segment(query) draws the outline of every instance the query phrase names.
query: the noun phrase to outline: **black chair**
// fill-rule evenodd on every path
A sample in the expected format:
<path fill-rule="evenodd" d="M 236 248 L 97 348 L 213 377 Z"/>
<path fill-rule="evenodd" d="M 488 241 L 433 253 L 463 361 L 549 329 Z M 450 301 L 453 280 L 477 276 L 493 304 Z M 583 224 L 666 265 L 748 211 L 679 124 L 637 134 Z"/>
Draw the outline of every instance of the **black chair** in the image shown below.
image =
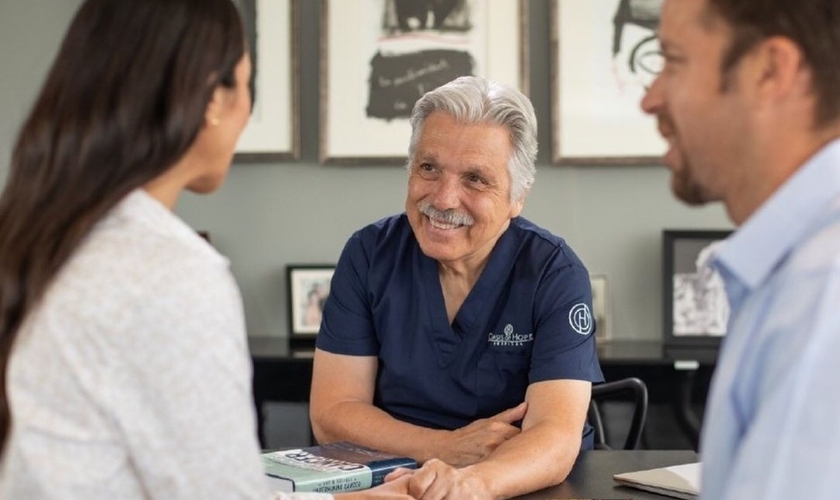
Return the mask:
<path fill-rule="evenodd" d="M 647 415 L 648 405 L 648 392 L 645 383 L 638 378 L 632 377 L 619 380 L 593 385 L 587 420 L 594 429 L 594 437 L 595 449 L 613 449 L 607 444 L 604 420 L 599 403 L 610 398 L 625 400 L 627 395 L 632 395 L 633 411 L 632 417 L 623 448 L 627 450 L 636 449 L 640 443 Z"/>

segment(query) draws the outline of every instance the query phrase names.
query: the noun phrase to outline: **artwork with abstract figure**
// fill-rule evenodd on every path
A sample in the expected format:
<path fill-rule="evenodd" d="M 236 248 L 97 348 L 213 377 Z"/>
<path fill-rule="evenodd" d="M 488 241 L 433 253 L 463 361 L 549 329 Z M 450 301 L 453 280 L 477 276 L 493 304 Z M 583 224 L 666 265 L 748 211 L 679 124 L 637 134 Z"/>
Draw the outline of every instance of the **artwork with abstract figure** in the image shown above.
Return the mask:
<path fill-rule="evenodd" d="M 657 35 L 663 0 L 555 0 L 556 9 L 552 13 L 552 37 L 556 46 L 555 55 L 552 59 L 553 143 L 555 162 L 568 165 L 623 164 L 650 165 L 668 145 L 650 125 L 651 119 L 639 110 L 639 101 L 665 65 Z"/>
<path fill-rule="evenodd" d="M 707 264 L 714 249 L 720 242 L 715 241 L 704 245 L 697 253 L 693 268 L 690 272 L 675 272 L 673 276 L 673 332 L 674 336 L 693 335 L 723 336 L 726 332 L 729 313 L 729 306 L 722 277 Z M 686 247 L 686 251 L 692 250 Z"/>
<path fill-rule="evenodd" d="M 469 35 L 472 29 L 470 0 L 385 0 L 382 18 L 382 37 L 377 51 L 370 60 L 370 84 L 369 99 L 366 113 L 368 117 L 387 120 L 407 119 L 415 102 L 424 94 L 460 76 L 473 75 L 475 63 L 469 51 L 454 47 L 460 44 L 458 37 Z M 418 46 L 415 31 L 426 31 L 424 36 L 437 45 L 433 48 Z M 445 47 L 454 42 L 455 46 Z"/>
<path fill-rule="evenodd" d="M 309 291 L 306 297 L 306 301 L 301 305 L 303 309 L 303 325 L 311 327 L 320 325 L 323 307 L 329 292 L 329 281 L 315 281 L 309 285 Z"/>
<path fill-rule="evenodd" d="M 469 5 L 467 0 L 386 0 L 384 23 L 385 29 L 392 32 L 396 30 L 404 32 L 419 30 L 433 30 L 468 31 L 471 27 L 469 12 Z"/>
<path fill-rule="evenodd" d="M 404 164 L 410 130 L 409 117 L 415 103 L 423 95 L 461 76 L 480 76 L 521 89 L 528 87 L 527 48 L 527 1 L 519 0 L 322 0 L 321 102 L 320 159 L 323 163 L 354 164 L 380 163 Z M 615 9 L 610 5 L 610 20 Z"/>
<path fill-rule="evenodd" d="M 614 26 L 612 50 L 613 60 L 618 78 L 623 82 L 635 82 L 647 88 L 662 69 L 663 58 L 656 31 L 659 25 L 660 11 L 664 0 L 620 0 L 613 22 Z"/>

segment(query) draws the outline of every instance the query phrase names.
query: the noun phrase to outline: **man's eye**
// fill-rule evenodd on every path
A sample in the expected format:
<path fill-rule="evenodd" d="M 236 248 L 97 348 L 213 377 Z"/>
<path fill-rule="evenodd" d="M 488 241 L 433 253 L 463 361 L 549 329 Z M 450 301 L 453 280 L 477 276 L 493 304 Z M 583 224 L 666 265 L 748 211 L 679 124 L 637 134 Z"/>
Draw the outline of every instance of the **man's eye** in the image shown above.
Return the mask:
<path fill-rule="evenodd" d="M 416 169 L 419 175 L 424 178 L 427 179 L 434 177 L 437 173 L 437 169 L 432 164 L 426 163 L 420 163 Z"/>
<path fill-rule="evenodd" d="M 480 184 L 485 185 L 486 181 L 480 176 L 476 174 L 471 174 L 467 176 L 468 183 L 469 182 L 473 184 Z"/>

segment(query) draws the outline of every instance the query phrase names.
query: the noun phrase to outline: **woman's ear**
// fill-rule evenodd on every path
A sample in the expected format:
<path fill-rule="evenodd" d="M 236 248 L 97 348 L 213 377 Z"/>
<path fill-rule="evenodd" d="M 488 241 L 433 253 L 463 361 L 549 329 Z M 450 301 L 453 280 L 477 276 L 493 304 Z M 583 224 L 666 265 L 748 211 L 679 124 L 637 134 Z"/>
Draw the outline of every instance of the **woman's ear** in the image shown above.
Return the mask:
<path fill-rule="evenodd" d="M 205 113 L 205 125 L 218 126 L 221 121 L 221 116 L 223 109 L 224 90 L 222 86 L 216 86 L 210 100 L 207 105 Z"/>

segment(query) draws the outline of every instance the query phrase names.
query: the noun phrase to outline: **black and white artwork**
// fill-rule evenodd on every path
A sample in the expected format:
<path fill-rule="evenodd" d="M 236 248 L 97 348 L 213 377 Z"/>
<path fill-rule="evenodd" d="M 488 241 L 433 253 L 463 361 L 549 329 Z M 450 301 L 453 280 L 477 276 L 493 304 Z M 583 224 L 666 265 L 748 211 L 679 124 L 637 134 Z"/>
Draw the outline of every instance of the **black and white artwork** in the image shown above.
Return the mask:
<path fill-rule="evenodd" d="M 471 55 L 465 51 L 442 49 L 433 49 L 390 55 L 377 52 L 370 61 L 370 86 L 366 111 L 367 117 L 389 121 L 395 119 L 408 119 L 414 104 L 423 94 L 460 76 L 473 75 L 473 60 Z"/>
<path fill-rule="evenodd" d="M 554 0 L 552 16 L 553 47 L 552 68 L 553 160 L 561 164 L 648 164 L 656 162 L 665 149 L 665 143 L 657 133 L 655 120 L 641 112 L 640 102 L 646 90 L 661 70 L 663 63 L 657 32 L 663 0 Z"/>
<path fill-rule="evenodd" d="M 618 82 L 623 85 L 636 85 L 646 89 L 662 69 L 663 59 L 656 31 L 658 27 L 663 0 L 620 0 L 613 21 L 612 56 Z"/>
<path fill-rule="evenodd" d="M 366 111 L 368 117 L 388 120 L 409 118 L 413 104 L 425 93 L 459 76 L 474 75 L 474 60 L 469 50 L 453 47 L 416 50 L 412 47 L 404 51 L 387 48 L 390 43 L 406 39 L 413 39 L 419 35 L 436 38 L 444 37 L 448 33 L 469 37 L 473 24 L 470 15 L 470 2 L 466 0 L 386 0 L 382 14 L 383 27 L 380 47 L 370 60 L 370 86 Z"/>
<path fill-rule="evenodd" d="M 247 43 L 252 65 L 252 75 L 251 88 L 253 103 L 251 118 L 239 141 L 237 148 L 237 160 L 285 159 L 298 158 L 299 146 L 297 111 L 297 66 L 294 53 L 297 38 L 296 27 L 293 22 L 297 0 L 233 0 L 240 12 L 246 32 Z"/>
<path fill-rule="evenodd" d="M 479 75 L 521 88 L 526 87 L 524 34 L 522 27 L 524 0 L 323 0 L 322 5 L 322 90 L 321 161 L 331 163 L 399 163 L 405 160 L 410 132 L 408 119 L 415 102 L 425 93 L 462 75 Z"/>
<path fill-rule="evenodd" d="M 663 269 L 665 328 L 666 340 L 690 340 L 701 338 L 718 339 L 726 334 L 730 310 L 723 279 L 709 264 L 715 249 L 731 232 L 723 230 L 665 230 L 663 234 Z"/>
<path fill-rule="evenodd" d="M 717 272 L 707 265 L 713 249 L 719 242 L 702 240 L 682 240 L 675 242 L 674 251 L 673 297 L 673 332 L 674 336 L 697 335 L 722 336 L 726 333 L 727 322 L 729 315 L 729 307 L 723 281 Z"/>
<path fill-rule="evenodd" d="M 468 0 L 388 0 L 385 5 L 383 20 L 383 29 L 390 33 L 434 30 L 442 32 L 447 31 L 465 32 L 471 30 L 470 6 Z"/>

